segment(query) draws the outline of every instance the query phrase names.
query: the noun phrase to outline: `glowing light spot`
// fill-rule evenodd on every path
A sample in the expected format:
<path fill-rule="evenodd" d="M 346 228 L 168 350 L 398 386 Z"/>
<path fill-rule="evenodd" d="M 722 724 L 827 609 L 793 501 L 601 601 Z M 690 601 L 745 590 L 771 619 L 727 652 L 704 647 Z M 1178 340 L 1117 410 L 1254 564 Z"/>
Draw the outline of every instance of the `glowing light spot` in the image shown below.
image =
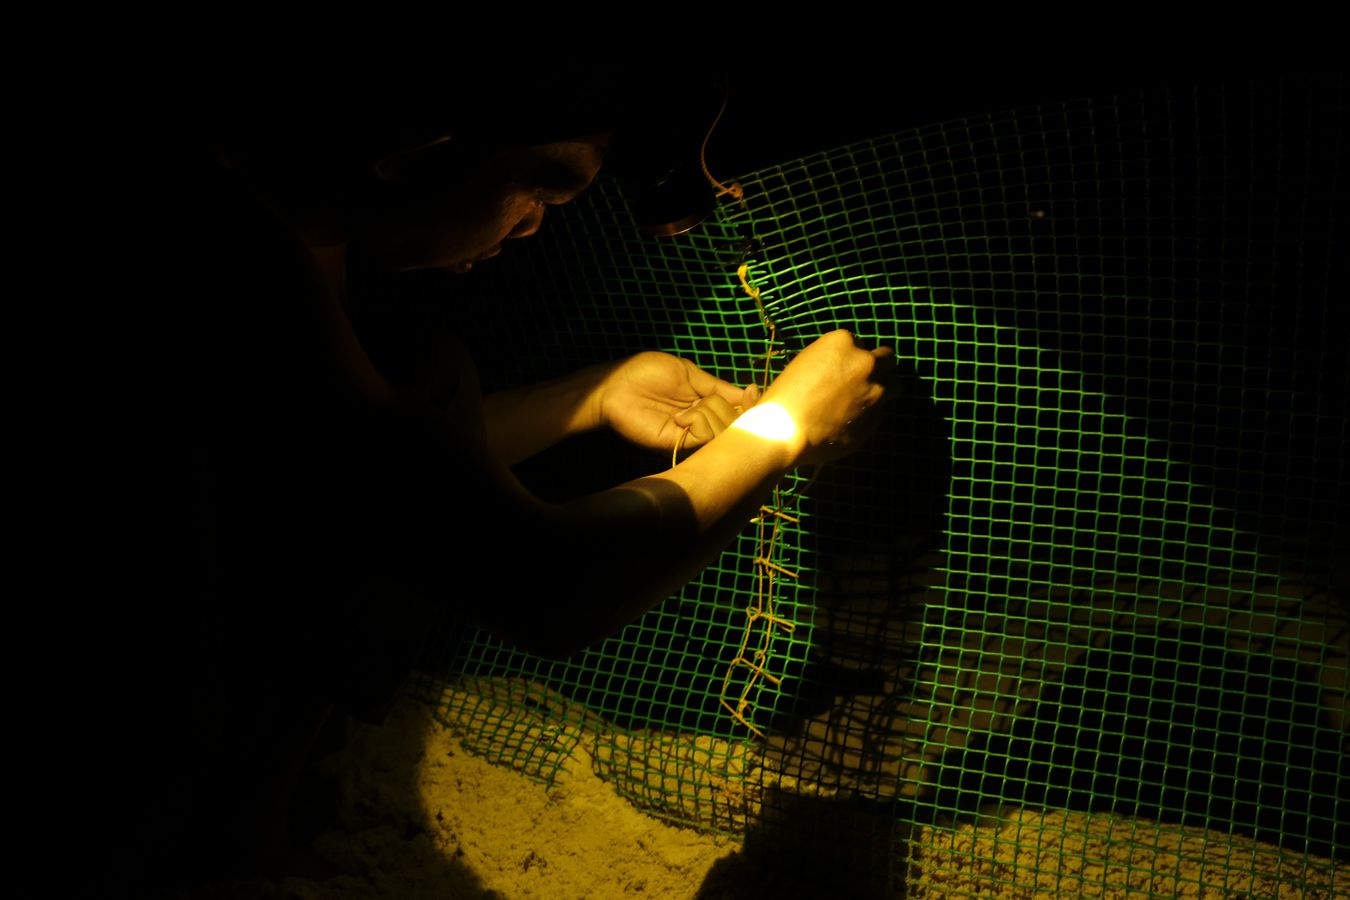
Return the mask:
<path fill-rule="evenodd" d="M 779 404 L 770 402 L 755 406 L 740 416 L 732 423 L 732 427 L 740 429 L 765 439 L 781 441 L 791 440 L 797 433 L 797 427 L 794 418 Z"/>

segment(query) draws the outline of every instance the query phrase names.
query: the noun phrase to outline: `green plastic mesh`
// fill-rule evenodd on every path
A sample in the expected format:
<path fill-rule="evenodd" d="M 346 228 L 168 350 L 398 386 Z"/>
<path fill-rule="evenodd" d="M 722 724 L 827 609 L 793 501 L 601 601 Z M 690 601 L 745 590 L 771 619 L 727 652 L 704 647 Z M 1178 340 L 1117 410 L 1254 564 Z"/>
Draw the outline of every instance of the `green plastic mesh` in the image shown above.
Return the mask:
<path fill-rule="evenodd" d="M 522 654 L 481 633 L 467 633 L 422 674 L 443 719 L 475 751 L 547 783 L 563 765 L 587 764 L 644 812 L 701 829 L 740 835 L 786 870 L 826 866 L 857 883 L 922 896 L 1090 896 L 1128 889 L 1161 894 L 1314 895 L 1347 885 L 1350 703 L 1350 476 L 1346 83 L 1342 75 L 1177 89 L 1042 105 L 889 134 L 736 177 L 745 197 L 723 195 L 713 220 L 678 238 L 648 238 L 632 228 L 622 185 L 605 181 L 471 279 L 426 278 L 406 290 L 449 313 L 481 365 L 486 389 L 537 380 L 645 349 L 668 350 L 736 383 L 762 382 L 808 342 L 837 326 L 896 349 L 905 378 L 871 441 L 853 457 L 787 478 L 771 506 L 697 580 L 613 638 L 562 662 Z M 519 467 L 522 479 L 548 497 L 593 490 L 670 464 L 590 434 Z"/>

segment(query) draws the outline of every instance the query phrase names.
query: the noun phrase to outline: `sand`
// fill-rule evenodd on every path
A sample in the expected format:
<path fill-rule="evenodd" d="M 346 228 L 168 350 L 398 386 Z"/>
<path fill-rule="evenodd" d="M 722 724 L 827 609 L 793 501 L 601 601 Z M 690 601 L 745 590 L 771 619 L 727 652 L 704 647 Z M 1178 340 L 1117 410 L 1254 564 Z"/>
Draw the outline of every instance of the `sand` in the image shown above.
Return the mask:
<path fill-rule="evenodd" d="M 582 741 L 550 785 L 469 752 L 426 704 L 410 699 L 398 702 L 383 726 L 357 726 L 348 745 L 327 762 L 341 775 L 342 799 L 337 825 L 317 838 L 315 849 L 339 874 L 199 886 L 176 895 L 186 900 L 458 900 L 464 898 L 579 900 L 644 897 L 665 900 L 836 897 L 995 897 L 1004 898 L 1285 897 L 1318 900 L 1350 896 L 1350 873 L 1329 863 L 1224 835 L 1142 821 L 1059 811 L 1003 810 L 989 820 L 952 829 L 917 829 L 908 848 L 908 885 L 830 889 L 794 873 L 789 859 L 752 864 L 742 840 L 669 823 L 640 811 L 597 774 Z"/>

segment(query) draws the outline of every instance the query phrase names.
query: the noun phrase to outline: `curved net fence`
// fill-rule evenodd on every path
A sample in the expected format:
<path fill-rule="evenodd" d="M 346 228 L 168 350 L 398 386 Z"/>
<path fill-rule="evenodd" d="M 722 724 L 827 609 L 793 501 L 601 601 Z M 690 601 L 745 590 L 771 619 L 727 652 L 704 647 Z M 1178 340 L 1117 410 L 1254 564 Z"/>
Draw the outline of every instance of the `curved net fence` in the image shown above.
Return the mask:
<path fill-rule="evenodd" d="M 645 349 L 668 350 L 736 384 L 764 383 L 809 341 L 838 326 L 896 350 L 905 377 L 872 440 L 853 457 L 791 475 L 720 559 L 670 600 L 601 645 L 562 661 L 537 658 L 471 631 L 423 667 L 420 687 L 472 750 L 544 782 L 581 757 L 644 812 L 693 827 L 739 835 L 786 876 L 909 896 L 1330 895 L 1350 889 L 1350 327 L 1347 95 L 1344 75 L 1213 85 L 1045 104 L 884 135 L 739 176 L 710 221 L 682 237 L 652 238 L 633 230 L 622 184 L 605 181 L 473 279 L 427 278 L 404 287 L 407 306 L 448 318 L 480 362 L 485 390 L 538 380 Z M 547 497 L 593 490 L 670 465 L 602 435 L 584 435 L 518 467 L 521 479 Z"/>

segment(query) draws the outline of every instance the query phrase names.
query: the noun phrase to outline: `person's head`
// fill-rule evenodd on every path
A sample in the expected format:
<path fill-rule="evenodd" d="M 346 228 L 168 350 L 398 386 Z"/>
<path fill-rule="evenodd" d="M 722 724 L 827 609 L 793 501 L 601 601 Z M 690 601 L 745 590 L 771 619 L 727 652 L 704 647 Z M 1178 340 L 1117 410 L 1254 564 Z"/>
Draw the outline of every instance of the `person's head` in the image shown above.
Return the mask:
<path fill-rule="evenodd" d="M 366 257 L 396 271 L 434 267 L 462 273 L 501 252 L 506 241 L 532 236 L 542 225 L 547 208 L 571 202 L 589 187 L 599 172 L 612 135 L 606 132 L 541 143 L 479 147 L 467 153 L 451 146 L 453 139 L 387 157 L 376 164 L 382 188 L 372 193 L 354 224 L 351 239 L 362 243 Z"/>
<path fill-rule="evenodd" d="M 218 153 L 257 184 L 314 243 L 359 242 L 367 258 L 397 270 L 438 267 L 462 272 L 501 251 L 505 242 L 537 232 L 548 206 L 571 202 L 594 181 L 608 152 L 617 145 L 620 159 L 664 163 L 674 154 L 688 155 L 697 135 L 688 110 L 697 106 L 702 127 L 708 126 L 706 81 L 688 79 L 678 82 L 623 66 L 552 65 L 520 68 L 498 75 L 439 66 L 432 78 L 427 70 L 348 74 L 341 85 L 326 83 L 322 91 L 264 83 L 264 93 L 222 94 Z"/>

